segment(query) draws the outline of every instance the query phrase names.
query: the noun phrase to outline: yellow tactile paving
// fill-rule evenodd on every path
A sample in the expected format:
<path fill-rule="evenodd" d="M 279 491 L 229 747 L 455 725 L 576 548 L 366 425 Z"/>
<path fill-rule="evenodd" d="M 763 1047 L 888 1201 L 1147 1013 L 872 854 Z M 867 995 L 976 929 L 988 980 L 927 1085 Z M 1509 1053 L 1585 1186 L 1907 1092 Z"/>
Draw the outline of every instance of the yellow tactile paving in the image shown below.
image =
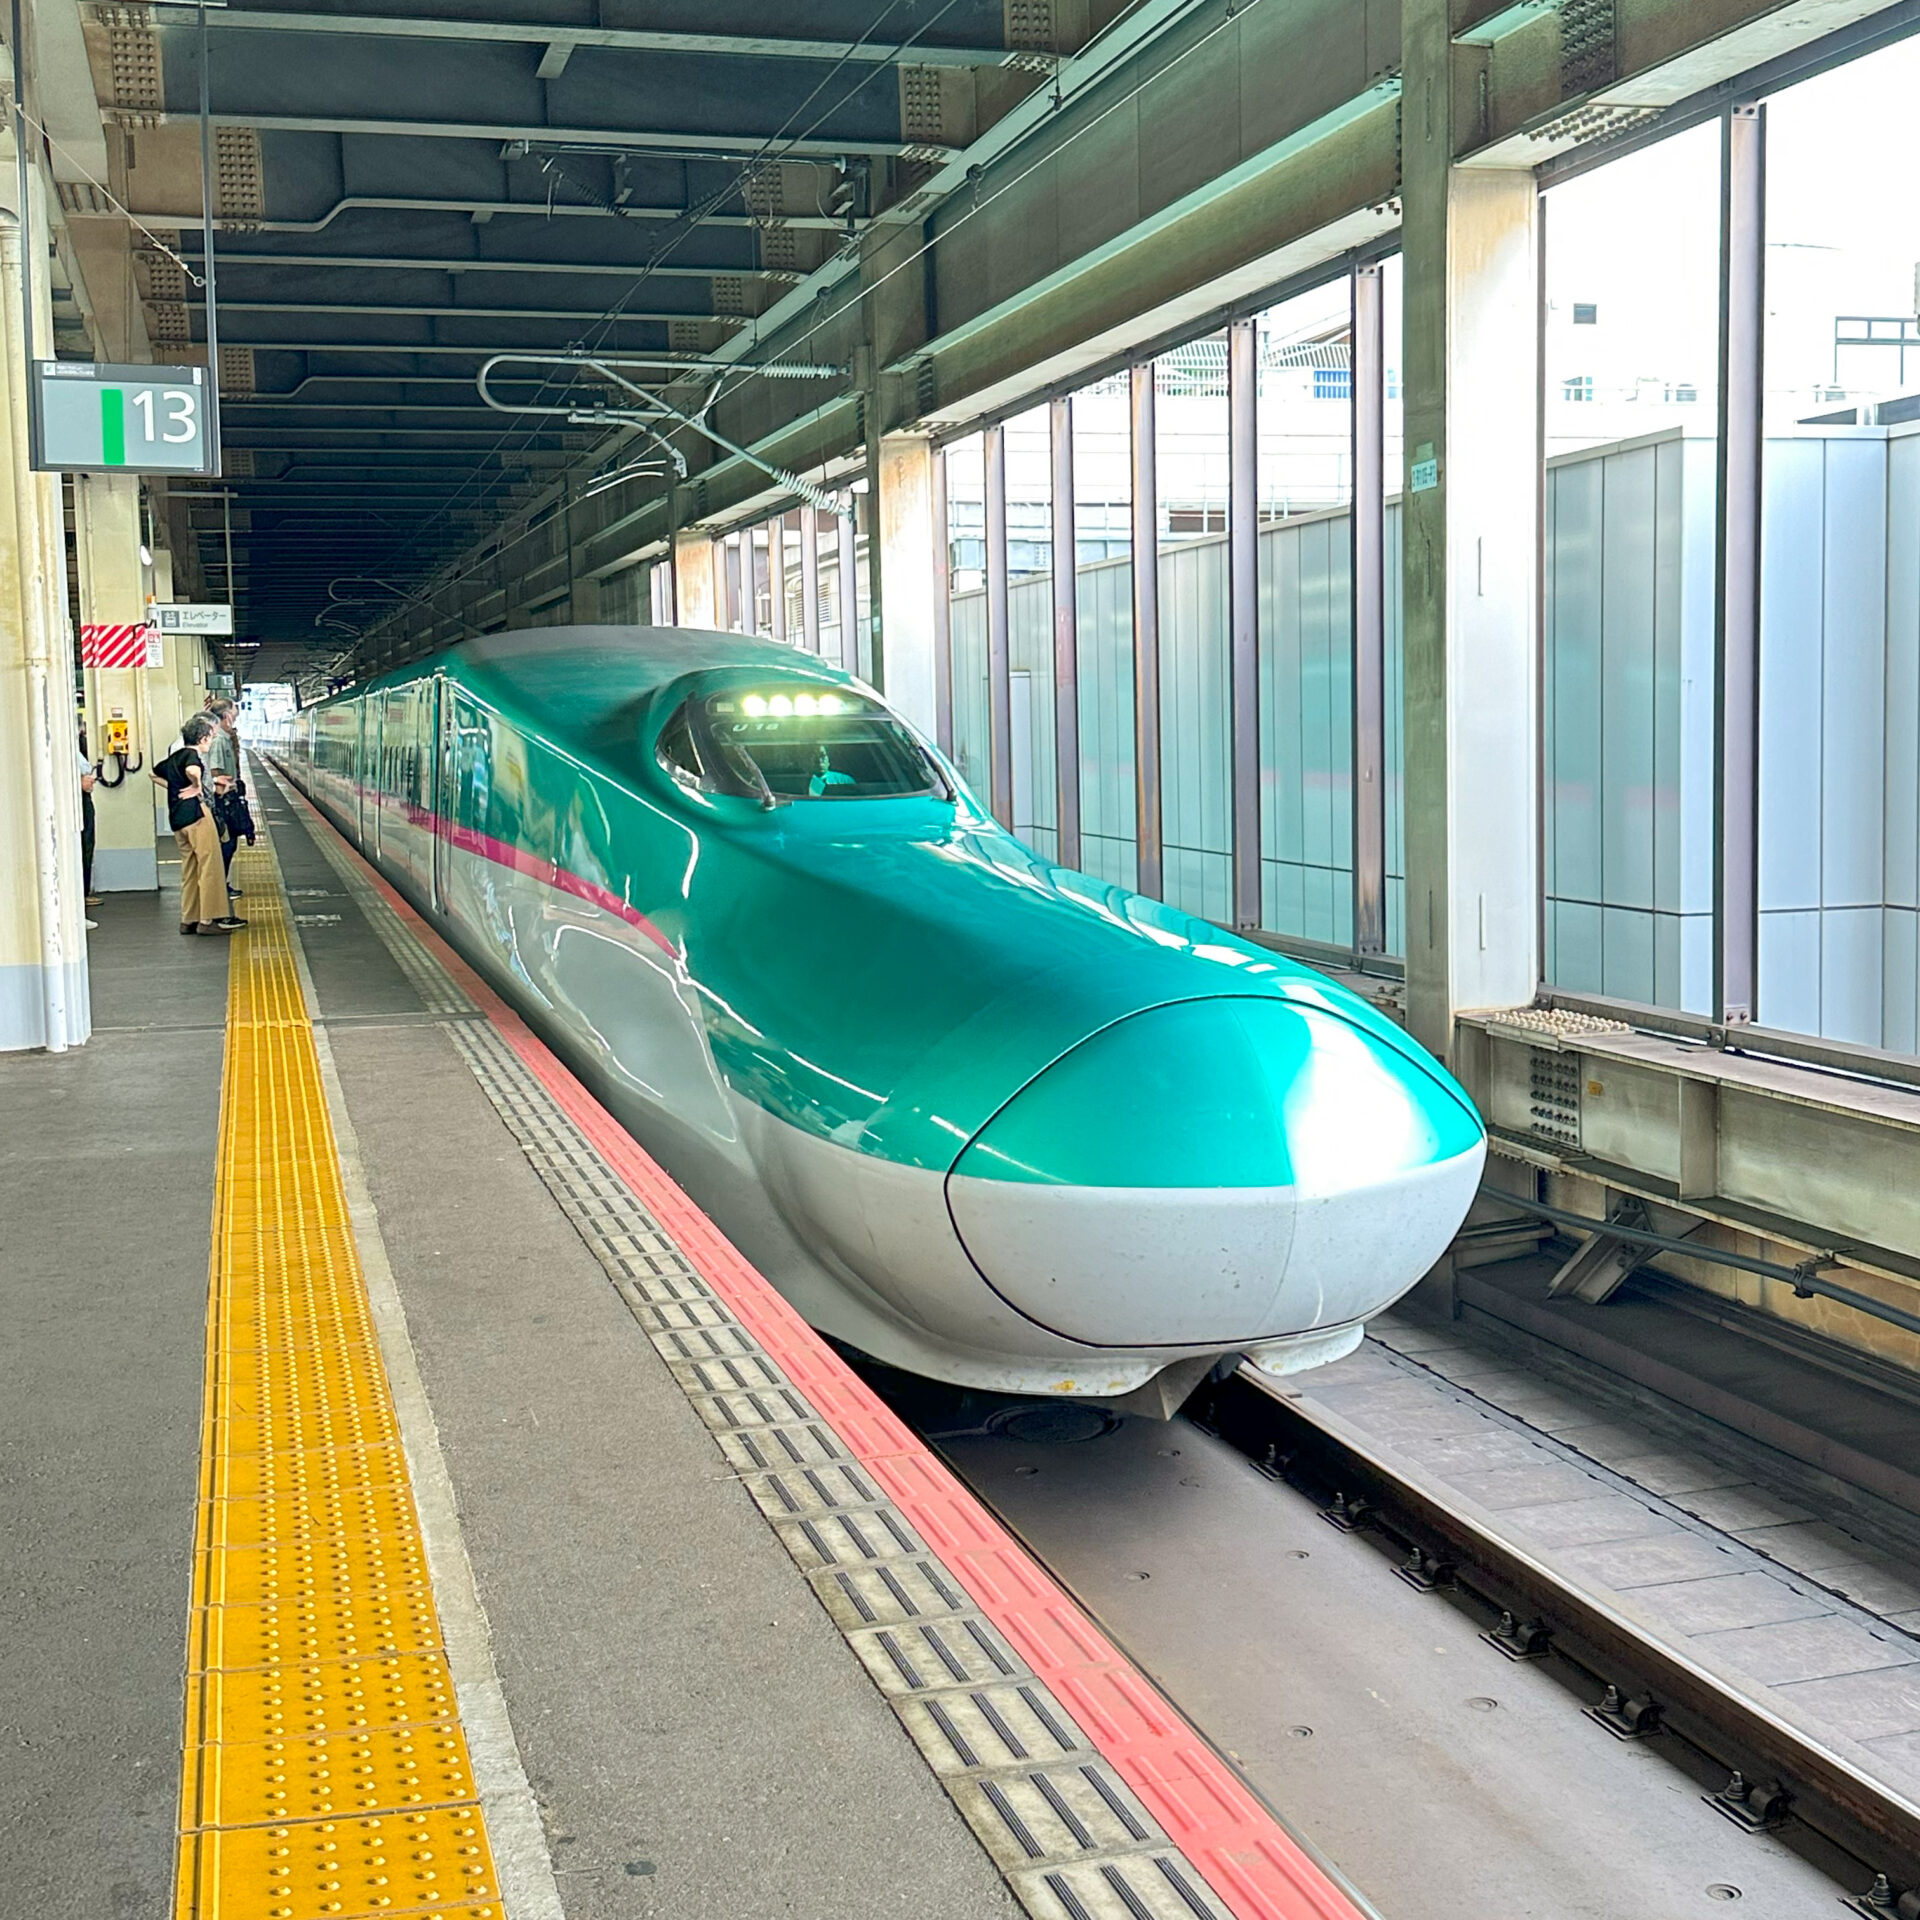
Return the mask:
<path fill-rule="evenodd" d="M 251 927 L 233 938 L 210 1287 L 200 1504 L 190 1620 L 176 1920 L 352 1920 L 428 1913 L 503 1920 L 390 1395 L 351 1226 L 282 894 L 269 852 L 239 856 Z"/>

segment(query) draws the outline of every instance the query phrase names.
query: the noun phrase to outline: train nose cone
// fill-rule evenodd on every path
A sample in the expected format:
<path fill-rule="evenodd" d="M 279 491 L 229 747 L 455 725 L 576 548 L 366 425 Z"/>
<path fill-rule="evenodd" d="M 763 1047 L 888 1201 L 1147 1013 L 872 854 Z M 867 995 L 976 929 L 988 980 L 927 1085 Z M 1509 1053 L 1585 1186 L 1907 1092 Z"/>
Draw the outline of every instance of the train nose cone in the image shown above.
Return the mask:
<path fill-rule="evenodd" d="M 948 1208 L 970 1257 L 990 1286 L 1019 1311 L 1053 1331 L 1100 1346 L 1241 1345 L 1353 1322 L 1382 1309 L 1424 1273 L 1447 1245 L 1474 1195 L 1484 1155 L 1484 1134 L 1464 1096 L 1439 1072 L 1333 1012 L 1282 1000 L 1217 998 L 1148 1009 L 1097 1033 L 1037 1076 L 982 1127 L 950 1170 Z"/>

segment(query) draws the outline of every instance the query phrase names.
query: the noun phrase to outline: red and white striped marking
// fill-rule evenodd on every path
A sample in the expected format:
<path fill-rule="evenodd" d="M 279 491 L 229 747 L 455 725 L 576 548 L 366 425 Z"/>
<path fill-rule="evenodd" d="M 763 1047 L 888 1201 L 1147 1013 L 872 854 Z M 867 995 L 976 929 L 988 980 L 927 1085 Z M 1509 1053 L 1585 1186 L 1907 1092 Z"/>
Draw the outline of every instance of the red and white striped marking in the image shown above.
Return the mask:
<path fill-rule="evenodd" d="M 153 632 L 146 624 L 85 623 L 81 628 L 80 664 L 83 668 L 106 669 L 141 669 L 151 664 Z"/>

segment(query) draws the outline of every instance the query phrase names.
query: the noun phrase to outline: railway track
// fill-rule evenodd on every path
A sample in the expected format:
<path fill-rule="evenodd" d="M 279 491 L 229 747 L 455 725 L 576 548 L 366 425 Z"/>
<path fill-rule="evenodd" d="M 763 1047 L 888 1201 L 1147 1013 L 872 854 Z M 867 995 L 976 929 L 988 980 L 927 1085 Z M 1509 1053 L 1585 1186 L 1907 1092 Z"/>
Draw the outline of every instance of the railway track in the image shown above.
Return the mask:
<path fill-rule="evenodd" d="M 1314 1499 L 1325 1522 L 1342 1532 L 1370 1536 L 1399 1578 L 1416 1590 L 1439 1593 L 1480 1616 L 1480 1638 L 1511 1660 L 1553 1666 L 1567 1684 L 1588 1693 L 1587 1716 L 1620 1740 L 1679 1742 L 1699 1760 L 1693 1771 L 1723 1780 L 1701 1797 L 1739 1828 L 1786 1837 L 1797 1824 L 1856 1864 L 1859 1889 L 1846 1903 L 1873 1920 L 1913 1920 L 1920 1915 L 1920 1812 L 1806 1733 L 1734 1690 L 1623 1611 L 1565 1579 L 1556 1569 L 1465 1512 L 1324 1407 L 1308 1404 L 1280 1383 L 1244 1367 L 1193 1396 L 1185 1417 L 1244 1456 L 1255 1470 Z"/>

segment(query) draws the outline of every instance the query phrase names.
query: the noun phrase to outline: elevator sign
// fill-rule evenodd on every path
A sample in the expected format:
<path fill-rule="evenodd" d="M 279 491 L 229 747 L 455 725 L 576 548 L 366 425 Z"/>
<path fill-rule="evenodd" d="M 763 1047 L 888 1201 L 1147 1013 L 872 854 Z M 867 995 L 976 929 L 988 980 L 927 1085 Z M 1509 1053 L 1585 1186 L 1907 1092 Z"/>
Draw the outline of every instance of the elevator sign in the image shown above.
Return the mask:
<path fill-rule="evenodd" d="M 212 420 L 212 394 L 205 368 L 121 365 L 72 361 L 36 361 L 30 390 L 34 470 L 64 472 L 113 471 L 218 475 L 219 461 Z"/>

